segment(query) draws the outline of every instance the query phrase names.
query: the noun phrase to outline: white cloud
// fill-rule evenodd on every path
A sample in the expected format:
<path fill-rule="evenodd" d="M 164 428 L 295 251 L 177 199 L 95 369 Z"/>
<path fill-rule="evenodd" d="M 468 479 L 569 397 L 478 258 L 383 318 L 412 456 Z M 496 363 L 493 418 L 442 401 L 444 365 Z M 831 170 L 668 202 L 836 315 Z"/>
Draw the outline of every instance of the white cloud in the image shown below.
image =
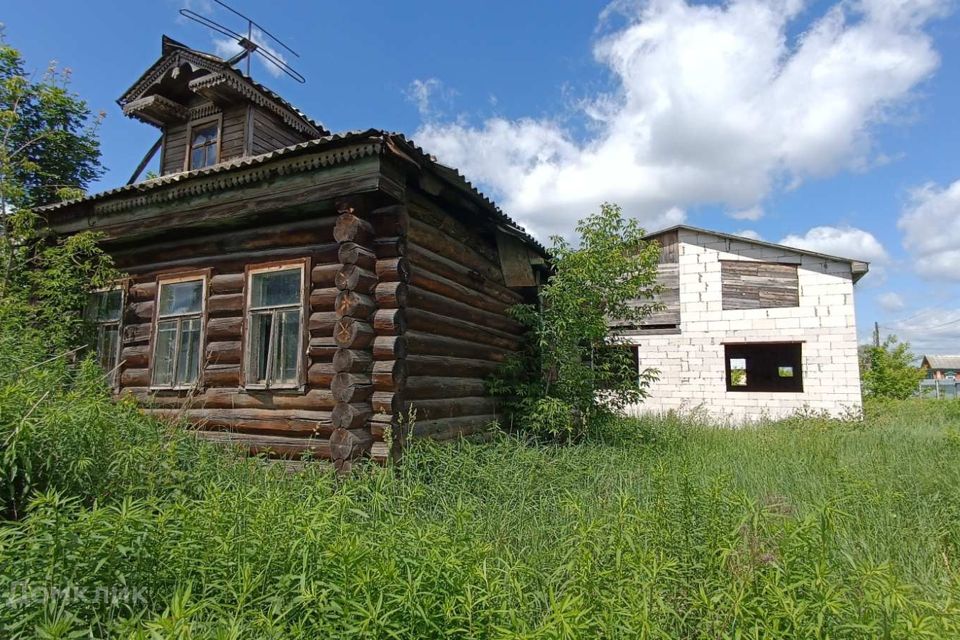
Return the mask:
<path fill-rule="evenodd" d="M 810 229 L 807 233 L 802 236 L 794 234 L 789 235 L 780 240 L 779 244 L 835 256 L 877 263 L 881 265 L 889 261 L 889 255 L 883 246 L 870 232 L 853 227 L 818 226 Z"/>
<path fill-rule="evenodd" d="M 734 219 L 754 221 L 761 219 L 764 214 L 763 208 L 759 206 L 753 206 L 751 207 L 731 212 L 728 215 Z"/>
<path fill-rule="evenodd" d="M 617 202 L 651 229 L 683 219 L 685 207 L 717 202 L 733 211 L 759 215 L 761 202 L 776 189 L 846 168 L 870 166 L 870 128 L 911 97 L 911 91 L 934 71 L 939 61 L 924 27 L 950 0 L 844 0 L 811 23 L 796 40 L 790 38 L 805 7 L 800 0 L 732 0 L 719 5 L 696 4 L 683 0 L 651 0 L 617 7 L 630 7 L 626 26 L 596 43 L 595 59 L 611 72 L 617 90 L 582 101 L 581 115 L 588 119 L 589 138 L 582 140 L 557 119 L 489 119 L 478 126 L 429 120 L 417 133 L 418 142 L 445 162 L 456 166 L 497 195 L 508 212 L 531 223 L 540 232 L 569 232 L 574 221 L 606 200 Z"/>
<path fill-rule="evenodd" d="M 894 292 L 887 292 L 877 296 L 877 304 L 884 310 L 890 312 L 902 311 L 906 306 L 902 296 Z"/>
<path fill-rule="evenodd" d="M 433 118 L 443 114 L 441 107 L 450 104 L 456 95 L 456 91 L 446 86 L 437 78 L 432 77 L 425 79 L 416 79 L 411 82 L 405 92 L 406 99 L 416 106 L 422 118 Z"/>
<path fill-rule="evenodd" d="M 928 184 L 914 191 L 909 205 L 899 219 L 898 226 L 904 233 L 904 247 L 914 255 L 914 267 L 921 276 L 937 279 L 960 280 L 960 179 L 944 189 L 932 184 Z"/>
<path fill-rule="evenodd" d="M 739 231 L 735 232 L 734 236 L 735 235 L 754 240 L 758 240 L 762 241 L 763 237 L 757 232 L 753 230 L 746 229 Z"/>

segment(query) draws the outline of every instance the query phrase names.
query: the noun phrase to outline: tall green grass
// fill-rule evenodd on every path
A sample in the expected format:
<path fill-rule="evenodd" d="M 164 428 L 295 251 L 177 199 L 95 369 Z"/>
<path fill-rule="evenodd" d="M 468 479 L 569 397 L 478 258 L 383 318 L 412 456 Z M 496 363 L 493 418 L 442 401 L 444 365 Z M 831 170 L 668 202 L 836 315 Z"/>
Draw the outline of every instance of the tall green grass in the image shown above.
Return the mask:
<path fill-rule="evenodd" d="M 522 442 L 506 436 L 488 445 L 415 446 L 399 468 L 365 467 L 348 479 L 338 479 L 320 465 L 296 474 L 215 450 L 142 416 L 129 404 L 114 405 L 87 375 L 58 368 L 50 377 L 0 365 L 0 443 L 5 480 L 14 464 L 40 470 L 18 488 L 3 479 L 5 495 L 19 495 L 18 519 L 0 523 L 0 637 L 257 638 L 768 638 L 931 638 L 960 637 L 960 402 L 904 402 L 870 406 L 863 424 L 808 417 L 742 430 L 716 429 L 689 416 L 623 422 L 605 440 L 560 447 Z"/>

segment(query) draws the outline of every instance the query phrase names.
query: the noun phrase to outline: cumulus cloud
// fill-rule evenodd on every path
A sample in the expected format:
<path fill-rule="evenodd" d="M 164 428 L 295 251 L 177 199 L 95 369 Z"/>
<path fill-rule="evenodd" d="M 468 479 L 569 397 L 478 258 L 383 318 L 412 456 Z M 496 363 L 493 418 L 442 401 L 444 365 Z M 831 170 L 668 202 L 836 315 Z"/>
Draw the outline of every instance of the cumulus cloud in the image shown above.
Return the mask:
<path fill-rule="evenodd" d="M 876 263 L 881 265 L 889 261 L 889 256 L 885 248 L 870 232 L 853 227 L 818 226 L 812 228 L 803 235 L 792 234 L 781 239 L 779 244 L 835 256 Z"/>
<path fill-rule="evenodd" d="M 869 166 L 871 157 L 870 126 L 886 119 L 939 64 L 926 28 L 930 20 L 942 13 L 950 0 L 843 0 L 812 21 L 798 38 L 791 35 L 808 16 L 802 0 L 733 0 L 720 4 L 703 4 L 685 0 L 650 0 L 615 5 L 626 14 L 626 25 L 596 42 L 593 55 L 611 74 L 616 90 L 584 100 L 579 111 L 590 133 L 584 138 L 559 118 L 517 119 L 491 118 L 478 125 L 430 120 L 417 131 L 417 140 L 444 162 L 457 166 L 496 195 L 508 211 L 541 232 L 569 232 L 575 220 L 605 200 L 617 202 L 651 229 L 684 220 L 686 208 L 707 203 L 719 204 L 749 220 L 762 214 L 761 202 L 775 190 L 844 169 Z"/>
<path fill-rule="evenodd" d="M 757 232 L 753 230 L 747 229 L 735 232 L 734 236 L 735 235 L 747 238 L 749 239 L 762 241 L 763 237 Z"/>
<path fill-rule="evenodd" d="M 921 276 L 935 279 L 960 280 L 960 179 L 944 189 L 931 183 L 914 190 L 910 203 L 898 221 L 898 226 L 903 232 L 905 248 L 914 255 L 914 267 Z"/>
<path fill-rule="evenodd" d="M 432 118 L 443 114 L 441 107 L 450 103 L 456 94 L 454 90 L 446 86 L 437 78 L 433 77 L 425 79 L 416 79 L 411 82 L 404 93 L 407 99 L 416 106 L 422 118 Z"/>
<path fill-rule="evenodd" d="M 906 308 L 906 304 L 901 296 L 894 292 L 886 292 L 877 296 L 877 304 L 884 310 L 890 312 L 900 311 Z"/>

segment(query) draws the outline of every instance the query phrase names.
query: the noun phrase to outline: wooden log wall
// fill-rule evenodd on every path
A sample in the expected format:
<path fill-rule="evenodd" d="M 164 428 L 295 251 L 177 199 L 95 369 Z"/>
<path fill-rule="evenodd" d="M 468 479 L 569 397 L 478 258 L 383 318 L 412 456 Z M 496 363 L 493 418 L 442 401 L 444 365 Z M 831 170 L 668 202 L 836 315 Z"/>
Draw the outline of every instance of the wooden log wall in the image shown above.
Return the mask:
<path fill-rule="evenodd" d="M 336 216 L 312 216 L 309 220 L 291 221 L 246 231 L 229 231 L 126 248 L 110 249 L 119 267 L 132 275 L 124 318 L 120 392 L 134 395 L 151 413 L 188 419 L 203 430 L 232 432 L 216 439 L 247 444 L 251 451 L 298 457 L 303 451 L 324 459 L 330 456 L 336 398 L 331 387 L 337 373 L 333 360 L 338 350 L 334 335 L 338 317 L 337 302 L 341 292 L 336 286 L 341 245 L 334 239 Z M 292 258 L 309 258 L 312 267 L 307 274 L 309 301 L 305 313 L 306 328 L 304 350 L 305 389 L 269 391 L 245 390 L 242 381 L 245 266 Z M 189 392 L 150 390 L 151 335 L 158 276 L 200 269 L 208 270 L 206 312 L 201 376 L 197 387 Z"/>
<path fill-rule="evenodd" d="M 405 378 L 401 402 L 392 404 L 406 411 L 415 410 L 416 420 L 410 430 L 411 435 L 443 440 L 480 432 L 497 419 L 497 402 L 486 393 L 485 382 L 509 353 L 519 348 L 522 327 L 508 316 L 507 308 L 524 300 L 521 295 L 504 285 L 495 240 L 481 236 L 425 198 L 415 196 L 410 202 L 407 244 L 409 259 L 409 285 L 404 293 L 407 301 L 406 328 L 402 348 L 406 356 L 403 371 Z M 375 408 L 386 408 L 389 397 L 375 395 Z M 385 343 L 377 346 L 389 352 Z"/>

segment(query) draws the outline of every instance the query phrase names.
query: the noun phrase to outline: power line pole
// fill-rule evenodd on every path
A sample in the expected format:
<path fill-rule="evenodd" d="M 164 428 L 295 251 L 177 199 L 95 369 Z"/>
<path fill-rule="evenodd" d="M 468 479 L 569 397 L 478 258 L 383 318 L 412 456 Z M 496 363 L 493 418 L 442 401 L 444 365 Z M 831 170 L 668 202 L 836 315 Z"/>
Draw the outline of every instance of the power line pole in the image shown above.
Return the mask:
<path fill-rule="evenodd" d="M 874 346 L 879 348 L 880 344 L 880 336 L 879 323 L 875 321 L 874 332 Z"/>

